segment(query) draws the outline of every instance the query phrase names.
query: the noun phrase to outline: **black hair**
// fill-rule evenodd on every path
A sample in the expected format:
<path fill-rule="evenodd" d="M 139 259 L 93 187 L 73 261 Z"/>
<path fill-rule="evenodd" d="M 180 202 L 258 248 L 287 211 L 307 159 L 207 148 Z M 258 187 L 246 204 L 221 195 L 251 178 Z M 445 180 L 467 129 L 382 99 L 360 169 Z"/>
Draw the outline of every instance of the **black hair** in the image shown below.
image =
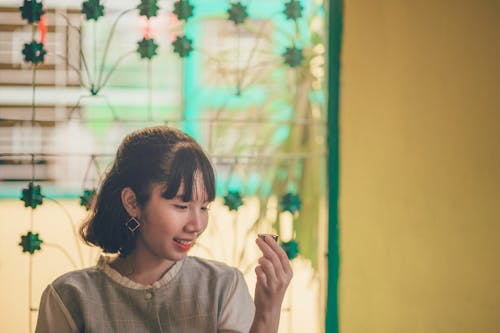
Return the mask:
<path fill-rule="evenodd" d="M 173 199 L 183 185 L 182 201 L 188 201 L 192 200 L 195 173 L 199 172 L 202 176 L 207 202 L 215 200 L 215 180 L 213 167 L 204 151 L 194 139 L 178 129 L 163 126 L 141 129 L 126 136 L 118 148 L 114 162 L 110 170 L 105 175 L 89 214 L 80 228 L 80 234 L 86 243 L 98 246 L 106 253 L 118 253 L 122 256 L 127 256 L 134 248 L 135 240 L 138 230 L 134 233 L 129 230 L 125 224 L 130 217 L 123 206 L 121 199 L 121 192 L 126 187 L 131 188 L 135 194 L 138 206 L 143 207 L 149 201 L 153 184 L 165 184 L 164 198 Z"/>

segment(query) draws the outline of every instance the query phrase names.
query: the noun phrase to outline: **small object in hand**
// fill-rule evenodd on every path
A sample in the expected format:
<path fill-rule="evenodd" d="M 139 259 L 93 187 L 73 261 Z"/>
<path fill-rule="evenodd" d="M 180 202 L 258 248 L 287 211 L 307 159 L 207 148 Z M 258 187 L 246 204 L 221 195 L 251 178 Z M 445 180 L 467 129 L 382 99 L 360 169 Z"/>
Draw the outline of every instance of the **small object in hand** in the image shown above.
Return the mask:
<path fill-rule="evenodd" d="M 265 236 L 267 236 L 272 237 L 276 242 L 278 239 L 278 235 L 272 234 L 258 234 L 258 237 L 262 238 L 264 241 Z"/>

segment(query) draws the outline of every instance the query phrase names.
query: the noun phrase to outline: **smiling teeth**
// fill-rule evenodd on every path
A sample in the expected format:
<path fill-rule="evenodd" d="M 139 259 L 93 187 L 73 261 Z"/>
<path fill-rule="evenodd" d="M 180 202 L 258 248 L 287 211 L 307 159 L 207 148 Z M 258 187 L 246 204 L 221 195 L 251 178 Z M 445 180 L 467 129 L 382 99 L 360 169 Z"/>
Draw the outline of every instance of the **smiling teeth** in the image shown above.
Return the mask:
<path fill-rule="evenodd" d="M 191 241 L 176 239 L 176 241 L 180 243 L 185 245 L 189 245 L 192 244 L 192 241 Z"/>

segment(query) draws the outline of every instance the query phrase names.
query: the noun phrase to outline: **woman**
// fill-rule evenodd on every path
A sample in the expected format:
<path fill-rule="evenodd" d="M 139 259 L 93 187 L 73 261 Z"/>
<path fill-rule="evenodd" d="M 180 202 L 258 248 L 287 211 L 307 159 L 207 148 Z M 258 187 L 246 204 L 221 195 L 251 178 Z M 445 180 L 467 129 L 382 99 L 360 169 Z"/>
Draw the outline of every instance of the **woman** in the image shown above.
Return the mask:
<path fill-rule="evenodd" d="M 256 269 L 257 280 L 253 302 L 240 270 L 217 262 L 186 255 L 207 226 L 209 205 L 215 198 L 214 172 L 210 161 L 195 140 L 179 130 L 166 127 L 152 127 L 131 133 L 123 141 L 118 149 L 113 166 L 104 179 L 89 217 L 81 227 L 81 235 L 87 243 L 100 247 L 103 251 L 117 256 L 101 256 L 97 266 L 65 274 L 48 286 L 42 295 L 36 332 L 267 332 L 277 332 L 282 301 L 293 274 L 285 253 L 272 237 L 257 238 L 256 242 L 263 254 Z"/>

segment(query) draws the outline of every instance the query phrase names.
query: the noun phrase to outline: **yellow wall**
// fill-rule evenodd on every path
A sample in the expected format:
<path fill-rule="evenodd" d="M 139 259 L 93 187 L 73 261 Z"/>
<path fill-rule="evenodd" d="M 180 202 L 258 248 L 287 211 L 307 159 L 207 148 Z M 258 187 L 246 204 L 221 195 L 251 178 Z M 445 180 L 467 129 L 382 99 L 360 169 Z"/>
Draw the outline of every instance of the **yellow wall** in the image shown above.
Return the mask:
<path fill-rule="evenodd" d="M 345 0 L 345 8 L 341 83 L 340 132 L 341 147 L 340 224 L 341 236 L 340 333 L 499 333 L 500 327 L 500 1 L 490 0 L 461 1 L 401 0 Z"/>
<path fill-rule="evenodd" d="M 0 221 L 2 225 L 0 236 L 0 285 L 2 289 L 2 301 L 0 305 L 0 332 L 29 332 L 29 317 L 28 313 L 29 301 L 29 254 L 23 253 L 19 244 L 21 235 L 25 235 L 30 229 L 31 215 L 33 213 L 33 232 L 40 234 L 40 238 L 45 242 L 42 246 L 42 251 L 36 252 L 32 261 L 33 274 L 32 285 L 32 307 L 38 307 L 41 293 L 48 283 L 60 275 L 68 271 L 86 266 L 90 266 L 95 260 L 97 253 L 79 242 L 82 249 L 83 264 L 81 263 L 71 225 L 67 213 L 72 217 L 74 223 L 78 224 L 85 214 L 85 210 L 78 205 L 78 200 L 62 201 L 65 210 L 45 199 L 43 205 L 34 210 L 23 207 L 23 202 L 19 200 L 0 200 Z M 65 250 L 72 259 L 75 265 L 60 250 L 48 245 L 53 244 Z M 36 322 L 37 313 L 33 311 L 32 322 L 33 329 Z"/>

